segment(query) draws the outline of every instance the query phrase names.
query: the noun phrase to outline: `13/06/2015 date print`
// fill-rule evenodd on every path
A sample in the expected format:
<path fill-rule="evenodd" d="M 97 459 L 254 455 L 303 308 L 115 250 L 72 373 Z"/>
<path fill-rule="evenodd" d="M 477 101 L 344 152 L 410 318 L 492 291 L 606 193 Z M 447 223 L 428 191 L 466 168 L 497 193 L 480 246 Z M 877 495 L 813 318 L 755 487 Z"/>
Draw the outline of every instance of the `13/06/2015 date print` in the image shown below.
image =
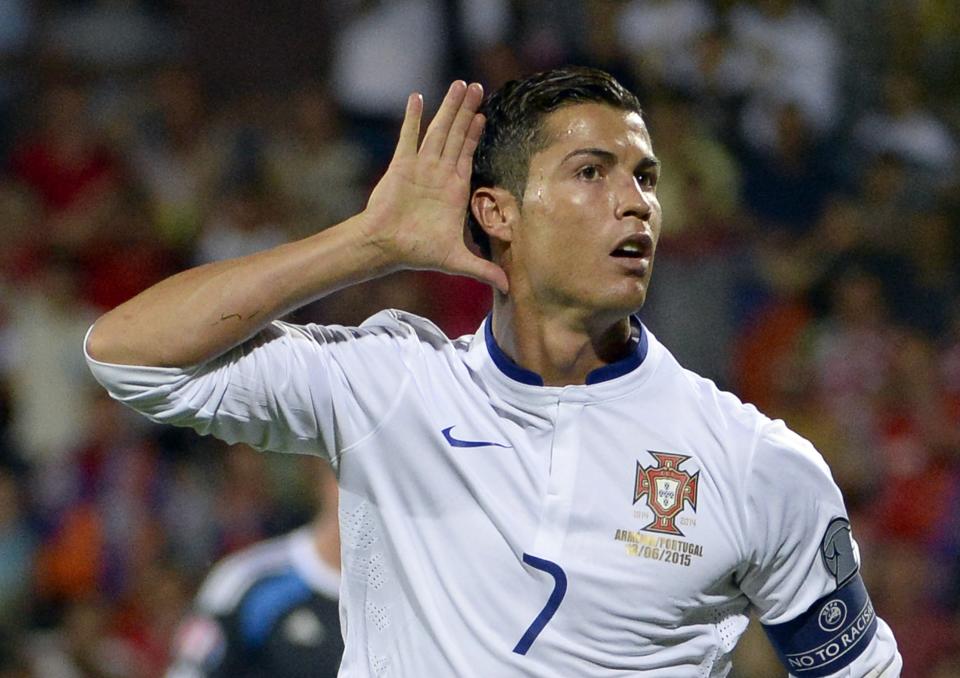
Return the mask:
<path fill-rule="evenodd" d="M 650 535 L 638 531 L 617 529 L 613 539 L 625 543 L 626 553 L 631 556 L 641 557 L 689 567 L 695 558 L 703 557 L 703 549 L 702 545 L 675 538 Z"/>

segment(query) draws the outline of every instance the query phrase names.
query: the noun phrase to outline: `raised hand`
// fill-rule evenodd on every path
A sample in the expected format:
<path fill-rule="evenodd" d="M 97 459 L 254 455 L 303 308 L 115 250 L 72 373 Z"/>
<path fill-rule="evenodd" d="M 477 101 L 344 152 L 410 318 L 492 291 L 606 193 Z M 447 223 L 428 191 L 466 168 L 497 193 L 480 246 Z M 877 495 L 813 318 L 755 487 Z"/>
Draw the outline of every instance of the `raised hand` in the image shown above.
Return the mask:
<path fill-rule="evenodd" d="M 388 169 L 372 192 L 363 216 L 365 236 L 380 247 L 397 268 L 430 269 L 473 277 L 506 293 L 508 285 L 506 275 L 500 267 L 473 254 L 463 242 L 463 227 L 469 196 L 473 154 L 477 146 L 484 123 L 483 115 L 477 113 L 483 94 L 481 85 L 456 81 L 451 86 L 418 147 L 423 101 L 419 93 L 409 96 L 397 147 Z"/>

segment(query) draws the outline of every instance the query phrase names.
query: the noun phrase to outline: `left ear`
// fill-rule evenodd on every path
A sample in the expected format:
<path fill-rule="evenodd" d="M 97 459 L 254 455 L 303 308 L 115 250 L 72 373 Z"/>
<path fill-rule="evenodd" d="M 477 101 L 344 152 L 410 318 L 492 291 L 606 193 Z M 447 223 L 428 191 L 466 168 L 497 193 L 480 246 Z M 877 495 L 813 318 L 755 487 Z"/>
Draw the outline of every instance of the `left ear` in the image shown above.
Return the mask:
<path fill-rule="evenodd" d="M 518 222 L 519 210 L 516 199 L 509 190 L 499 187 L 479 187 L 473 193 L 470 200 L 470 206 L 473 216 L 491 240 L 498 240 L 504 243 L 512 243 L 513 235 L 513 227 Z"/>

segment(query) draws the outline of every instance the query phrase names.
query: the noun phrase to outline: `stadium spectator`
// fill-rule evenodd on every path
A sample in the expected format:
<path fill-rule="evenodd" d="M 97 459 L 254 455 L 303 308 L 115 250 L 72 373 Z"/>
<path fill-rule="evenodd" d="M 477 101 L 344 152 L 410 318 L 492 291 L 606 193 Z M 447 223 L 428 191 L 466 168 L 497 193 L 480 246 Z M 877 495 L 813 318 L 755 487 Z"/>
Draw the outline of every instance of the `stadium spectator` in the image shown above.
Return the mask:
<path fill-rule="evenodd" d="M 647 109 L 651 133 L 658 139 L 657 154 L 670 172 L 663 174 L 657 189 L 658 198 L 669 219 L 665 221 L 661 238 L 664 244 L 657 261 L 658 285 L 654 286 L 644 310 L 644 319 L 659 336 L 670 337 L 671 351 L 691 369 L 722 384 L 729 384 L 730 364 L 719 355 L 728 355 L 735 328 L 734 297 L 738 280 L 743 242 L 738 231 L 745 227 L 739 211 L 740 167 L 732 153 L 712 135 L 697 116 L 691 102 L 682 97 L 663 95 L 652 99 Z"/>
<path fill-rule="evenodd" d="M 742 199 L 744 204 L 764 229 L 784 229 L 797 236 L 806 235 L 818 221 L 829 195 L 835 190 L 838 181 L 826 156 L 827 150 L 809 127 L 798 108 L 792 104 L 786 104 L 773 112 L 776 118 L 772 138 L 761 147 L 749 146 L 743 150 L 744 185 Z"/>
<path fill-rule="evenodd" d="M 337 675 L 343 649 L 338 608 L 340 569 L 339 535 L 336 512 L 337 484 L 332 471 L 324 464 L 317 479 L 320 508 L 311 524 L 286 535 L 237 551 L 214 567 L 201 588 L 192 611 L 183 622 L 176 636 L 174 658 L 165 678 L 308 678 L 333 678 Z M 368 572 L 351 572 L 354 577 L 378 577 L 375 563 L 370 562 Z"/>
<path fill-rule="evenodd" d="M 757 2 L 737 2 L 726 16 L 735 50 L 745 52 L 747 56 L 741 63 L 754 65 L 748 98 L 741 121 L 741 132 L 747 140 L 772 138 L 778 110 L 785 104 L 795 105 L 810 127 L 820 135 L 831 131 L 839 121 L 838 103 L 841 47 L 831 25 L 814 4 L 797 0 L 757 0 Z"/>
<path fill-rule="evenodd" d="M 6 165 L 7 156 L 15 134 L 18 110 L 17 105 L 24 95 L 29 77 L 25 66 L 26 56 L 33 46 L 37 21 L 34 5 L 27 0 L 6 0 L 0 4 L 0 165 Z"/>
<path fill-rule="evenodd" d="M 14 444 L 30 463 L 62 459 L 75 443 L 79 431 L 86 430 L 87 407 L 91 384 L 65 346 L 85 332 L 84 324 L 97 312 L 81 299 L 82 269 L 71 256 L 47 259 L 28 279 L 16 283 L 15 303 L 9 304 L 6 334 L 8 355 L 6 361 L 12 396 L 12 431 Z"/>
<path fill-rule="evenodd" d="M 853 134 L 860 147 L 870 156 L 889 154 L 895 156 L 911 166 L 926 171 L 928 178 L 941 177 L 956 166 L 958 155 L 957 142 L 945 124 L 924 105 L 920 83 L 910 74 L 903 72 L 893 72 L 885 78 L 880 106 L 865 113 L 855 124 Z"/>
<path fill-rule="evenodd" d="M 90 2 L 53 4 L 44 14 L 43 29 L 40 38 L 40 48 L 48 59 L 68 62 L 89 70 L 96 70 L 112 75 L 126 75 L 167 58 L 177 47 L 177 34 L 164 14 L 151 11 L 146 3 L 106 0 L 94 0 Z"/>
<path fill-rule="evenodd" d="M 337 103 L 356 124 L 351 131 L 366 147 L 378 167 L 389 159 L 392 131 L 397 123 L 397 112 L 409 91 L 421 91 L 429 100 L 437 100 L 445 73 L 443 58 L 444 43 L 442 3 L 435 0 L 398 0 L 394 2 L 366 2 L 362 0 L 343 0 L 343 18 L 340 30 L 335 37 L 334 53 L 331 62 L 331 90 Z"/>
<path fill-rule="evenodd" d="M 12 175 L 35 194 L 43 211 L 43 221 L 39 224 L 45 243 L 74 250 L 82 247 L 86 240 L 95 234 L 104 211 L 110 208 L 117 185 L 124 179 L 120 158 L 91 119 L 88 88 L 72 80 L 53 83 L 40 94 L 36 128 L 24 134 L 13 149 L 9 162 Z"/>
<path fill-rule="evenodd" d="M 199 234 L 195 246 L 194 263 L 203 263 L 247 255 L 279 245 L 289 240 L 288 233 L 283 229 L 281 210 L 259 181 L 224 187 L 218 200 L 213 202 Z"/>
<path fill-rule="evenodd" d="M 151 80 L 150 110 L 146 111 L 136 138 L 129 150 L 129 160 L 137 183 L 144 191 L 151 216 L 163 241 L 170 247 L 189 248 L 197 236 L 216 190 L 226 175 L 233 140 L 228 130 L 218 129 L 211 119 L 197 73 L 185 67 L 175 66 L 161 69 Z"/>
<path fill-rule="evenodd" d="M 622 9 L 615 15 L 617 28 L 616 37 L 623 51 L 628 54 L 638 81 L 648 83 L 661 83 L 667 81 L 675 63 L 681 60 L 690 61 L 701 37 L 713 31 L 717 25 L 717 18 L 709 3 L 699 0 L 633 0 L 622 4 Z"/>
<path fill-rule="evenodd" d="M 269 139 L 265 149 L 264 172 L 269 189 L 282 199 L 290 212 L 288 216 L 290 237 L 301 237 L 318 231 L 345 218 L 362 207 L 371 161 L 363 147 L 344 137 L 342 116 L 328 92 L 318 83 L 309 83 L 301 86 L 286 99 L 278 131 Z"/>
<path fill-rule="evenodd" d="M 25 648 L 25 656 L 33 675 L 45 678 L 126 678 L 153 677 L 129 643 L 120 637 L 116 629 L 111 627 L 112 611 L 109 603 L 96 596 L 92 596 L 68 602 L 60 614 L 61 622 L 56 626 L 36 631 L 29 636 Z"/>

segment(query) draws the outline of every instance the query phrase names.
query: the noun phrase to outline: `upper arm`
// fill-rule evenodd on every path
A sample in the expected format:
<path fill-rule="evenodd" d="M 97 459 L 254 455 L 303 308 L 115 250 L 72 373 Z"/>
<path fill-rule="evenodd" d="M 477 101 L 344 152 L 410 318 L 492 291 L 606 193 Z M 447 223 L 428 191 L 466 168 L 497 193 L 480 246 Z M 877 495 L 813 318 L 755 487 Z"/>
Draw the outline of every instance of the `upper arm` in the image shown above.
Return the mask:
<path fill-rule="evenodd" d="M 760 437 L 748 472 L 746 497 L 751 561 L 740 579 L 741 588 L 758 610 L 761 623 L 785 667 L 797 676 L 844 676 L 856 664 L 859 676 L 900 661 L 890 630 L 877 618 L 859 572 L 859 553 L 852 534 L 841 494 L 822 458 L 807 441 L 789 431 L 781 422 L 772 422 Z"/>
<path fill-rule="evenodd" d="M 211 361 L 186 369 L 110 365 L 88 358 L 92 372 L 115 398 L 158 422 L 191 427 L 200 433 L 213 435 L 229 443 L 243 442 L 260 449 L 318 454 L 334 461 L 339 450 L 375 428 L 390 404 L 400 396 L 406 373 L 403 359 L 404 343 L 396 333 L 382 328 L 366 329 L 292 325 L 275 321 L 254 337 Z"/>

